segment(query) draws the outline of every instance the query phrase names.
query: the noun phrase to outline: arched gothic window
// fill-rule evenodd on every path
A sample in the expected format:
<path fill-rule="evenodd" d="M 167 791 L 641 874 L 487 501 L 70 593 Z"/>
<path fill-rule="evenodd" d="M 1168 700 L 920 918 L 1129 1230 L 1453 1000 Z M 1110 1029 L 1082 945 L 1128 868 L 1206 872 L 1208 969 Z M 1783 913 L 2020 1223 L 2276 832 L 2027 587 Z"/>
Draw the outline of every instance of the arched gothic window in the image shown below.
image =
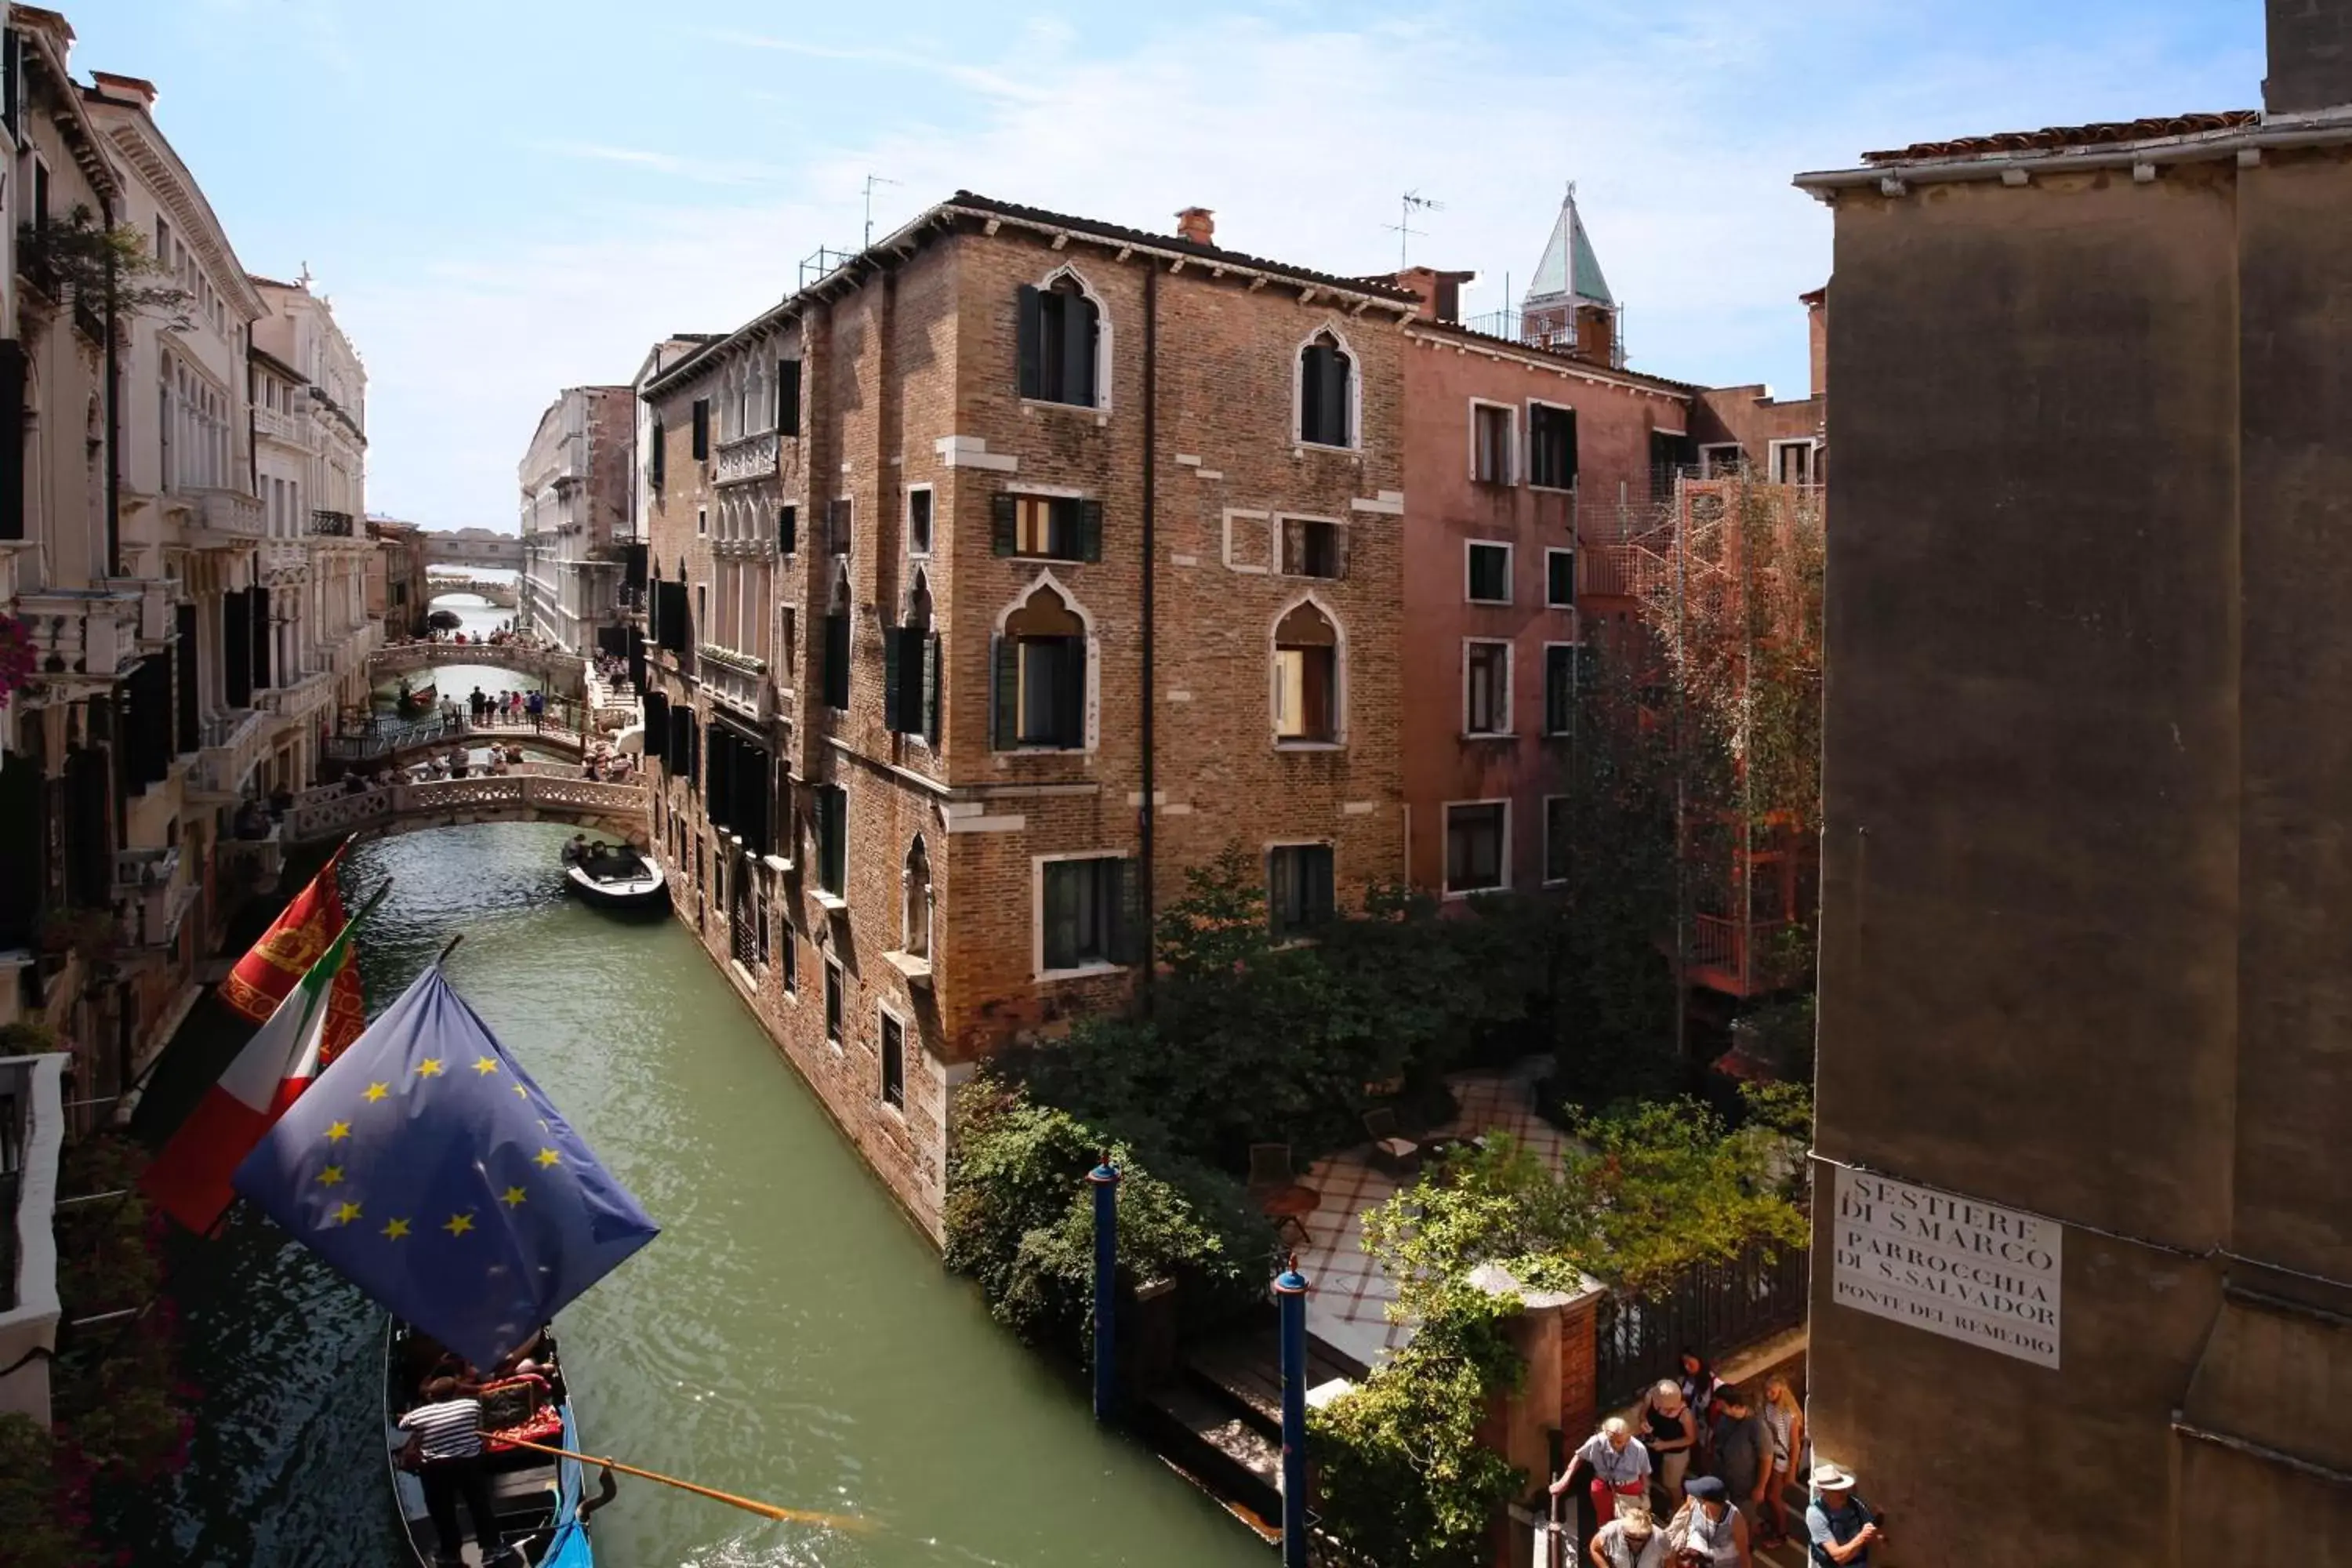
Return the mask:
<path fill-rule="evenodd" d="M 1051 580 L 1041 582 L 1006 618 L 993 652 L 992 749 L 1083 749 L 1087 742 L 1088 628 L 1083 616 Z"/>
<path fill-rule="evenodd" d="M 1276 628 L 1273 680 L 1273 716 L 1277 742 L 1330 742 L 1339 736 L 1339 640 L 1335 624 L 1312 602 L 1302 601 L 1285 615 Z"/>
<path fill-rule="evenodd" d="M 931 916 L 933 897 L 927 849 L 924 840 L 919 834 L 913 841 L 902 869 L 903 906 L 902 951 L 911 956 L 928 959 L 930 952 Z"/>
<path fill-rule="evenodd" d="M 1353 361 L 1332 331 L 1327 329 L 1318 333 L 1300 351 L 1299 375 L 1299 439 L 1306 443 L 1340 447 L 1353 446 Z"/>
<path fill-rule="evenodd" d="M 932 629 L 932 605 L 926 574 L 918 569 L 901 625 L 885 627 L 885 726 L 893 732 L 919 736 L 935 744 L 939 735 L 940 640 Z"/>
<path fill-rule="evenodd" d="M 1043 289 L 1024 285 L 1018 291 L 1019 326 L 1019 392 L 1025 398 L 1087 407 L 1100 406 L 1098 365 L 1101 326 L 1099 307 L 1073 275 L 1064 271 Z"/>

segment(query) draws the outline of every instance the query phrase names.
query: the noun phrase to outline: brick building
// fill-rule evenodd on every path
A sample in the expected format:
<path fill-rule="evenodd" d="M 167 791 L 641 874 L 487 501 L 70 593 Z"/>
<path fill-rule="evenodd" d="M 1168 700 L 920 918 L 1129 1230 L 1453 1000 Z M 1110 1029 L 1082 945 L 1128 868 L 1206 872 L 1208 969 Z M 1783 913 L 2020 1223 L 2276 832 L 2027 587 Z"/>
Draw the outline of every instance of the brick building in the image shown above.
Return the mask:
<path fill-rule="evenodd" d="M 1197 208 L 1171 237 L 958 195 L 769 311 L 650 378 L 648 752 L 657 762 L 655 836 L 686 918 L 911 1214 L 938 1230 L 950 1091 L 990 1051 L 1125 994 L 1142 977 L 1150 914 L 1183 894 L 1183 874 L 1237 839 L 1265 861 L 1276 921 L 1301 927 L 1404 869 L 1399 627 L 1404 594 L 1402 379 L 1416 296 L 1387 280 L 1348 280 L 1223 249 Z"/>
<path fill-rule="evenodd" d="M 1402 679 L 1405 705 L 1403 770 L 1410 830 L 1409 875 L 1414 886 L 1453 897 L 1501 889 L 1531 889 L 1563 879 L 1570 846 L 1560 763 L 1571 731 L 1584 610 L 1601 617 L 1629 614 L 1631 603 L 1605 572 L 1610 548 L 1632 535 L 1651 509 L 1654 452 L 1689 431 L 1695 388 L 1622 369 L 1612 339 L 1616 317 L 1572 205 L 1564 208 L 1548 253 L 1583 258 L 1574 320 L 1531 301 L 1520 339 L 1493 336 L 1455 323 L 1443 275 L 1415 268 L 1397 279 L 1424 297 L 1424 312 L 1407 326 L 1402 385 L 1406 489 L 1412 505 L 1406 535 Z"/>

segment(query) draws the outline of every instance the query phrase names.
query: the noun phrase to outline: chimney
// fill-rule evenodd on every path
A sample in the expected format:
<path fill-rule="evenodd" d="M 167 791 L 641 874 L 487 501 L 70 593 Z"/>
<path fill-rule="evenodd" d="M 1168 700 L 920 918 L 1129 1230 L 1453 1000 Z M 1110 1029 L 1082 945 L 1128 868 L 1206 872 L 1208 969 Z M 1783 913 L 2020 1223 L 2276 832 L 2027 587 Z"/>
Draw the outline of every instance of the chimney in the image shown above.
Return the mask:
<path fill-rule="evenodd" d="M 1383 278 L 1367 278 L 1366 281 L 1391 283 L 1420 298 L 1420 318 L 1449 324 L 1459 324 L 1459 290 L 1464 284 L 1476 280 L 1475 271 L 1444 271 L 1418 265 Z"/>
<path fill-rule="evenodd" d="M 2266 0 L 2269 73 L 2263 85 L 2265 111 L 2273 115 L 2307 112 L 2352 104 L 2352 0 Z"/>
<path fill-rule="evenodd" d="M 1181 238 L 1197 245 L 1214 247 L 1213 210 L 1199 206 L 1190 206 L 1177 213 L 1177 232 Z"/>
<path fill-rule="evenodd" d="M 144 110 L 152 111 L 158 96 L 158 90 L 152 82 L 144 79 L 94 69 L 90 74 L 94 86 L 107 97 L 129 100 L 136 103 Z"/>
<path fill-rule="evenodd" d="M 1610 307 L 1591 303 L 1579 303 L 1575 310 L 1575 351 L 1579 356 L 1599 364 L 1614 365 L 1614 312 Z"/>
<path fill-rule="evenodd" d="M 1827 285 L 1799 297 L 1808 309 L 1811 379 L 1811 395 L 1814 398 L 1825 397 L 1827 387 Z"/>

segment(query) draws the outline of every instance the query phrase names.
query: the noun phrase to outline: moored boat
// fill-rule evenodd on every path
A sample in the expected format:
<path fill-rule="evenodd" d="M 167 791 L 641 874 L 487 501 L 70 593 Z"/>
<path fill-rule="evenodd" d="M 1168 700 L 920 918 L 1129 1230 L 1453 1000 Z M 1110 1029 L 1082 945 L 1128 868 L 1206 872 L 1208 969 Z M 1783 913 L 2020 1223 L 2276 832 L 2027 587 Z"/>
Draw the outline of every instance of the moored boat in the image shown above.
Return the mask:
<path fill-rule="evenodd" d="M 573 891 L 592 903 L 612 909 L 640 909 L 658 906 L 667 901 L 664 876 L 659 867 L 629 845 L 606 846 L 599 842 L 582 848 L 566 846 L 567 881 Z"/>
<path fill-rule="evenodd" d="M 484 1464 L 500 1536 L 512 1553 L 488 1563 L 529 1564 L 530 1568 L 585 1568 L 590 1563 L 585 1521 L 579 1514 L 583 1479 L 581 1463 L 517 1446 L 513 1438 L 577 1451 L 579 1445 L 573 1411 L 551 1326 L 519 1358 L 529 1370 L 489 1381 L 481 1389 Z M 446 1563 L 427 1504 L 422 1474 L 401 1461 L 409 1436 L 398 1425 L 401 1415 L 425 1402 L 422 1389 L 452 1359 L 438 1345 L 395 1317 L 390 1321 L 385 1354 L 385 1426 L 393 1493 L 404 1536 L 419 1564 L 431 1568 Z M 469 1511 L 460 1501 L 454 1510 L 463 1541 L 459 1561 L 472 1568 L 486 1564 Z"/>

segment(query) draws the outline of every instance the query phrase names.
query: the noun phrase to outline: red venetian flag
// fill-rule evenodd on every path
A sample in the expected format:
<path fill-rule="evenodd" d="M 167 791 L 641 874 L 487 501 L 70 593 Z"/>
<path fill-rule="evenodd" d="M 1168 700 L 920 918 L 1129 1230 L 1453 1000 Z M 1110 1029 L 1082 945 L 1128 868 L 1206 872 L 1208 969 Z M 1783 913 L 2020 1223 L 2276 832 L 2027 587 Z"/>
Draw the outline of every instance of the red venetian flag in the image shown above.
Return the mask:
<path fill-rule="evenodd" d="M 322 1064 L 323 1033 L 331 1011 L 331 998 L 350 966 L 352 931 L 347 925 L 213 1085 L 140 1179 L 141 1189 L 160 1209 L 194 1232 L 210 1233 L 235 1198 L 230 1181 L 238 1165 L 317 1075 Z"/>
<path fill-rule="evenodd" d="M 225 1005 L 255 1024 L 267 1024 L 347 925 L 339 887 L 338 866 L 345 842 L 224 980 L 217 993 Z M 335 976 L 323 1026 L 321 1062 L 331 1060 L 354 1040 L 365 1026 L 364 1006 L 356 964 L 345 964 Z"/>

